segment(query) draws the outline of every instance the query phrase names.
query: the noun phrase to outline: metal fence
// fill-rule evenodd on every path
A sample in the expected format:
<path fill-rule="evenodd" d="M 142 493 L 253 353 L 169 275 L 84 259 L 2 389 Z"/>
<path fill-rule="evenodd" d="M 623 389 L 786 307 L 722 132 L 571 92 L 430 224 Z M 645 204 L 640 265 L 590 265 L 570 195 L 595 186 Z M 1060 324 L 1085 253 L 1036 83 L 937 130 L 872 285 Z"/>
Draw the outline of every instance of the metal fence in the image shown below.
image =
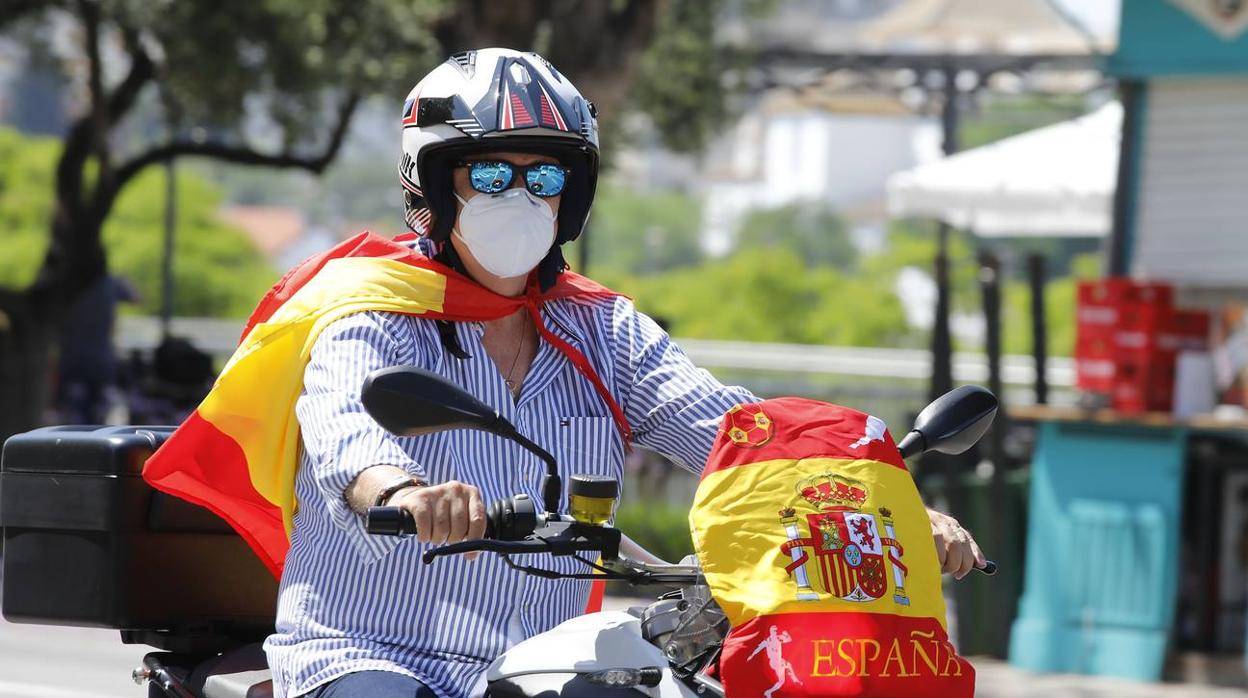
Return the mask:
<path fill-rule="evenodd" d="M 922 407 L 927 395 L 932 357 L 927 350 L 762 343 L 677 338 L 676 340 L 693 361 L 727 383 L 742 385 L 763 396 L 797 395 L 852 406 L 868 411 L 897 428 Z M 200 318 L 174 318 L 171 333 L 188 340 L 198 348 L 222 360 L 234 350 L 243 326 L 243 321 Z M 1034 403 L 1032 388 L 1035 378 L 1034 362 L 1030 356 L 1004 356 L 1002 362 L 1003 402 L 1015 405 Z M 114 337 L 121 352 L 150 352 L 160 342 L 160 325 L 155 317 L 122 316 Z M 1073 401 L 1074 366 L 1070 358 L 1052 358 L 1047 368 L 1051 402 L 1061 404 Z M 966 352 L 953 354 L 953 377 L 957 383 L 986 383 L 989 374 L 985 355 Z"/>
<path fill-rule="evenodd" d="M 930 374 L 931 360 L 928 350 L 763 343 L 677 338 L 677 342 L 697 365 L 716 372 L 840 376 L 925 381 Z M 200 349 L 216 356 L 227 356 L 237 344 L 243 327 L 242 321 L 204 318 L 173 318 L 171 330 L 173 334 L 187 339 Z M 125 316 L 119 319 L 116 341 L 120 351 L 151 351 L 160 341 L 160 323 L 153 317 Z M 988 375 L 987 357 L 980 353 L 959 352 L 952 357 L 955 382 L 986 382 Z M 1035 366 L 1031 357 L 1011 355 L 1002 359 L 1002 380 L 1009 387 L 1027 387 L 1035 382 Z M 1073 385 L 1074 367 L 1070 358 L 1051 358 L 1047 370 L 1048 384 L 1059 389 L 1069 389 Z"/>

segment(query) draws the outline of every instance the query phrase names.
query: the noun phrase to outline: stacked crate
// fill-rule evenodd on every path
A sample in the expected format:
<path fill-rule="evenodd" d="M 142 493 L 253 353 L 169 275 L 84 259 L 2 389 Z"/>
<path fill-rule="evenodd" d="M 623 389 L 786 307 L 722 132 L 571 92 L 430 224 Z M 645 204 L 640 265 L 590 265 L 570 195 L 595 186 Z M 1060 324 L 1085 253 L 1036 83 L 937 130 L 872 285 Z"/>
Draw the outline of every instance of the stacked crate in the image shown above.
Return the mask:
<path fill-rule="evenodd" d="M 1075 351 L 1077 386 L 1083 392 L 1104 396 L 1111 407 L 1121 412 L 1170 411 L 1173 403 L 1176 359 L 1179 351 L 1207 349 L 1209 316 L 1205 311 L 1180 310 L 1173 307 L 1173 289 L 1167 284 L 1143 283 L 1121 277 L 1079 283 L 1077 301 L 1077 335 Z"/>

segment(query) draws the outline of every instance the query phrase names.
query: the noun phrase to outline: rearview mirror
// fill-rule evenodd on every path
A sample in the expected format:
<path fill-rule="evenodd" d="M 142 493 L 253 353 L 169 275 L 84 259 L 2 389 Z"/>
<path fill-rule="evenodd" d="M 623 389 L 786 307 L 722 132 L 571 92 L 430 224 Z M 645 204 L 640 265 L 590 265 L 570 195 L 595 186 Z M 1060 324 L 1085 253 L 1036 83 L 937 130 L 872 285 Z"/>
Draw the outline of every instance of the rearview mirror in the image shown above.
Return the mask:
<path fill-rule="evenodd" d="M 445 378 L 413 366 L 401 366 L 379 370 L 369 375 L 362 389 L 361 399 L 367 413 L 386 430 L 401 436 L 414 436 L 457 428 L 475 428 L 510 437 L 510 425 L 493 409 Z"/>
<path fill-rule="evenodd" d="M 979 386 L 967 385 L 952 390 L 931 403 L 917 416 L 913 430 L 897 444 L 903 458 L 932 451 L 949 454 L 962 454 L 980 439 L 992 424 L 998 407 L 998 400 L 991 392 Z"/>
<path fill-rule="evenodd" d="M 415 436 L 458 428 L 472 428 L 486 431 L 514 442 L 535 455 L 545 464 L 546 474 L 542 486 L 544 507 L 551 512 L 558 512 L 561 499 L 561 482 L 553 456 L 516 430 L 512 424 L 494 410 L 455 384 L 436 374 L 413 366 L 401 366 L 377 370 L 368 376 L 362 388 L 361 400 L 366 411 L 377 423 L 389 432 L 402 436 Z"/>

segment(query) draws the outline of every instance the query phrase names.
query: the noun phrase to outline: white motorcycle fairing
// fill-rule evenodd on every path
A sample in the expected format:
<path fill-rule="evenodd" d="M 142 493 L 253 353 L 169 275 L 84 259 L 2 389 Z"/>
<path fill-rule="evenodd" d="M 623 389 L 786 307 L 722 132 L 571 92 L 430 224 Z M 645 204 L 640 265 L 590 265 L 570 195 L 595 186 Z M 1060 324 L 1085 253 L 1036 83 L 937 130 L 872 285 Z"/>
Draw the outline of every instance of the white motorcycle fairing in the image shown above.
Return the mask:
<path fill-rule="evenodd" d="M 649 696 L 653 698 L 693 698 L 697 694 L 673 675 L 667 659 L 660 649 L 642 637 L 640 619 L 624 611 L 604 611 L 573 618 L 545 632 L 520 643 L 494 660 L 487 669 L 486 676 L 491 698 L 575 698 L 581 696 Z M 597 671 L 617 668 L 639 669 L 656 668 L 663 672 L 659 685 L 651 687 L 611 688 L 589 682 L 584 676 Z"/>

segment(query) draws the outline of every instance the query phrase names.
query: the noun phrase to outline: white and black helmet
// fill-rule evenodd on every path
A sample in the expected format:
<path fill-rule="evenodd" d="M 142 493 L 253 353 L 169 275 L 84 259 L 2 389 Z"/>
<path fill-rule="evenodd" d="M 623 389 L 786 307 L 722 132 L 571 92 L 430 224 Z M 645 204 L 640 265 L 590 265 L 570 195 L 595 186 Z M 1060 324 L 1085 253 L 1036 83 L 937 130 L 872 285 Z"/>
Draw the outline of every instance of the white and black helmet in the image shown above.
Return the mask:
<path fill-rule="evenodd" d="M 599 161 L 599 143 L 595 108 L 564 76 L 538 54 L 501 48 L 488 48 L 455 54 L 428 74 L 413 88 L 404 103 L 402 118 L 402 151 L 398 168 L 405 201 L 405 220 L 413 231 L 440 243 L 449 237 L 456 213 L 450 169 L 465 155 L 489 151 L 535 152 L 555 157 L 571 171 L 560 202 L 556 243 L 551 252 L 562 262 L 557 246 L 575 239 L 583 232 L 595 191 Z"/>

